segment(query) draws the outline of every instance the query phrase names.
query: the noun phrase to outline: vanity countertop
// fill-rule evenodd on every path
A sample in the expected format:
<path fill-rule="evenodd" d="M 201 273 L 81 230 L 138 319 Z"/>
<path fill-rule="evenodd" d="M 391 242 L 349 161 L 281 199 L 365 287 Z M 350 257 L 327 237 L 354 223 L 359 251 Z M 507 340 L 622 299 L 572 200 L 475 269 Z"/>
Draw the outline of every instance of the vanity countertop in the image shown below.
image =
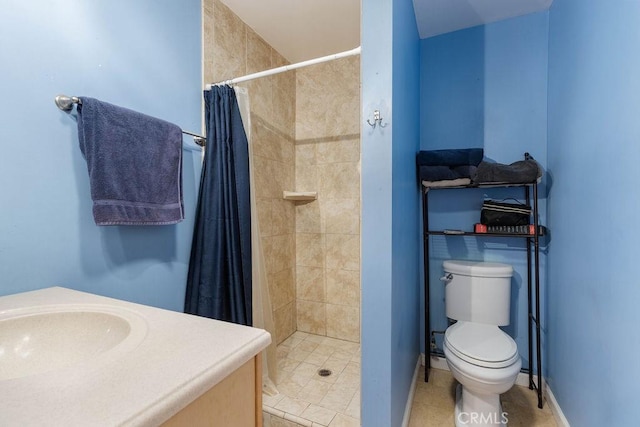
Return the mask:
<path fill-rule="evenodd" d="M 121 352 L 113 352 L 112 356 L 89 358 L 80 363 L 54 370 L 0 381 L 0 426 L 155 426 L 167 420 L 267 347 L 271 341 L 270 335 L 263 330 L 104 297 L 59 287 L 53 287 L 35 291 L 0 297 L 0 319 L 14 312 L 35 307 L 89 306 L 102 307 L 108 306 L 126 310 L 146 323 L 146 333 L 133 347 Z"/>

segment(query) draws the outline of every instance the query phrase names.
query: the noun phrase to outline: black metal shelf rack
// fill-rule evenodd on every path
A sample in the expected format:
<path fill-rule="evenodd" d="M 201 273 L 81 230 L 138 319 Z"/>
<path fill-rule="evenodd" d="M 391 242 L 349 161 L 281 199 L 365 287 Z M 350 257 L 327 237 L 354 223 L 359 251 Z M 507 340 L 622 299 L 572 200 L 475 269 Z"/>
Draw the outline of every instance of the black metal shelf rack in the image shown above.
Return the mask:
<path fill-rule="evenodd" d="M 453 187 L 422 187 L 423 222 L 424 260 L 424 297 L 425 311 L 424 315 L 425 329 L 425 382 L 428 382 L 432 354 L 430 342 L 431 330 L 430 320 L 429 273 L 429 235 L 441 235 L 454 237 L 467 236 L 517 238 L 523 238 L 527 240 L 527 273 L 528 307 L 528 367 L 521 370 L 529 375 L 529 389 L 536 390 L 538 401 L 538 407 L 543 408 L 542 389 L 542 370 L 540 336 L 541 332 L 540 317 L 540 258 L 539 253 L 541 236 L 537 233 L 532 235 L 528 234 L 494 233 L 458 232 L 453 234 L 449 232 L 432 230 L 429 229 L 428 191 L 433 190 L 444 190 L 464 188 L 482 188 L 515 187 L 524 188 L 525 203 L 530 206 L 533 201 L 533 220 L 534 230 L 539 230 L 538 199 L 538 182 L 529 183 L 492 183 Z M 533 364 L 534 334 L 535 338 L 537 381 L 534 381 Z"/>

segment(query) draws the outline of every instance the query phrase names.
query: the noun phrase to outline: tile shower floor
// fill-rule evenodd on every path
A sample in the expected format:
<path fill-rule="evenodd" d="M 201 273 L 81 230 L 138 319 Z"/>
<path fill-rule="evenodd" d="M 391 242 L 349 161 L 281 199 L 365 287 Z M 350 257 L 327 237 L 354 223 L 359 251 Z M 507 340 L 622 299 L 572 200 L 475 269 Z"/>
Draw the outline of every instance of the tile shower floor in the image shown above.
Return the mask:
<path fill-rule="evenodd" d="M 360 427 L 360 344 L 297 331 L 277 347 L 279 375 L 277 387 L 280 394 L 273 396 L 263 395 L 264 427 L 292 427 L 301 425 L 308 427 Z M 318 371 L 325 368 L 333 372 L 328 376 L 319 376 Z"/>

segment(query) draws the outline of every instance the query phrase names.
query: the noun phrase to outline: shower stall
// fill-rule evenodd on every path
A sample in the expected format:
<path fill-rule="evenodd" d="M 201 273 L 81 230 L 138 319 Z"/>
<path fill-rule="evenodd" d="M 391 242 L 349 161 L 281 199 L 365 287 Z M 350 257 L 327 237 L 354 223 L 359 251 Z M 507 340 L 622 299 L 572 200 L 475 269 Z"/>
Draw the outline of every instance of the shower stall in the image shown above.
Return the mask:
<path fill-rule="evenodd" d="M 264 316 L 272 319 L 272 346 L 267 369 L 275 387 L 266 387 L 263 396 L 264 421 L 268 427 L 275 416 L 300 425 L 360 425 L 360 82 L 360 63 L 358 55 L 241 83 L 249 93 L 253 183 L 267 291 Z M 204 85 L 286 65 L 288 61 L 262 39 L 219 0 L 204 0 L 203 8 Z M 283 199 L 283 191 L 317 192 L 317 199 L 296 201 Z"/>

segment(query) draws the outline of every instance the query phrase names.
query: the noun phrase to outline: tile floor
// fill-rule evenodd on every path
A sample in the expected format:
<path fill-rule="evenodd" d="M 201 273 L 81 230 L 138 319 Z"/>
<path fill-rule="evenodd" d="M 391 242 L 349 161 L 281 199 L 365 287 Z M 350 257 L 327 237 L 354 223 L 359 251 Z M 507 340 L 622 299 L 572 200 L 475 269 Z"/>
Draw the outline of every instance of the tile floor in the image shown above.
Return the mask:
<path fill-rule="evenodd" d="M 427 427 L 454 426 L 454 416 L 455 390 L 457 383 L 453 378 L 449 371 L 434 369 L 432 368 L 429 383 L 423 382 L 425 368 L 421 366 L 419 374 L 413 401 L 409 427 Z M 557 427 L 555 419 L 546 401 L 543 409 L 537 408 L 537 396 L 535 392 L 525 387 L 515 385 L 510 391 L 502 395 L 502 402 L 503 410 L 508 413 L 509 427 Z"/>
<path fill-rule="evenodd" d="M 296 332 L 277 348 L 280 373 L 278 384 L 279 395 L 274 396 L 263 395 L 264 427 L 360 427 L 360 344 L 300 332 Z M 409 427 L 454 427 L 454 411 L 456 382 L 447 370 L 432 369 L 429 383 L 423 382 L 425 368 L 421 366 L 412 405 Z M 533 391 L 521 386 L 515 386 L 502 396 L 503 410 L 508 413 L 509 427 L 557 427 L 556 423 L 547 402 L 542 410 L 537 408 L 537 396 Z M 330 377 L 320 377 L 316 372 L 321 368 L 331 369 L 333 373 Z"/>
<path fill-rule="evenodd" d="M 277 347 L 277 356 L 279 368 L 279 377 L 277 387 L 280 393 L 275 396 L 263 395 L 264 427 L 360 427 L 360 344 L 297 331 Z M 316 374 L 320 368 L 330 369 L 333 373 L 325 378 Z"/>

